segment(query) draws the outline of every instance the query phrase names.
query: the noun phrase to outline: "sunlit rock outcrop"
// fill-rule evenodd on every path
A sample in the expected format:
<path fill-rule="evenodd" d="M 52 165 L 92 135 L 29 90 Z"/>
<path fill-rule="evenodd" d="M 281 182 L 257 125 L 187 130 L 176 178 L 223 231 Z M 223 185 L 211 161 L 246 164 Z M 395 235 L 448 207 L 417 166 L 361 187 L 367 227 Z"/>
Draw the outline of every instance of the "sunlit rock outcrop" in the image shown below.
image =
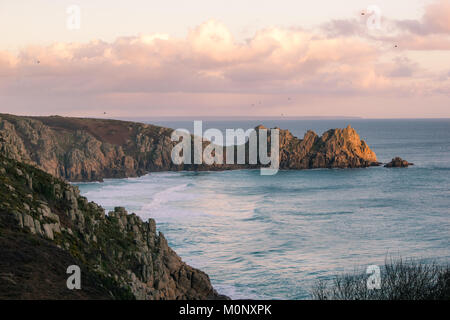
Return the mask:
<path fill-rule="evenodd" d="M 72 118 L 55 116 L 49 117 L 28 117 L 0 114 L 0 153 L 10 158 L 32 164 L 53 175 L 71 181 L 101 181 L 105 178 L 119 178 L 139 176 L 154 171 L 203 170 L 222 170 L 252 168 L 259 168 L 258 164 L 217 164 L 211 165 L 201 164 L 193 165 L 187 164 L 175 165 L 171 159 L 171 152 L 176 142 L 171 141 L 172 129 L 134 122 L 98 119 Z M 379 165 L 375 154 L 359 136 L 354 129 L 349 126 L 344 129 L 330 129 L 321 136 L 309 130 L 302 139 L 295 137 L 287 130 L 280 129 L 280 169 L 353 168 Z M 256 130 L 265 129 L 260 125 Z M 210 143 L 204 142 L 203 147 Z"/>

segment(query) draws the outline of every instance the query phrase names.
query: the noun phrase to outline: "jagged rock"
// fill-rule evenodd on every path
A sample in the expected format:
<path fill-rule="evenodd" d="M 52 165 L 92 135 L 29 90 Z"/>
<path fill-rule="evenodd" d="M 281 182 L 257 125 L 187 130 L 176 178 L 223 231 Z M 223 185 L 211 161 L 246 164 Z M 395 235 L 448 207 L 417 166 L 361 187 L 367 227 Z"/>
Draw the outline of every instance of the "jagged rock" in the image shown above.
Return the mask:
<path fill-rule="evenodd" d="M 12 211 L 13 214 L 16 221 L 22 229 L 24 227 L 23 222 L 23 218 L 21 213 L 20 215 L 20 213 L 16 211 Z"/>
<path fill-rule="evenodd" d="M 0 202 L 0 249 L 2 245 L 2 234 L 15 232 L 13 239 L 24 238 L 26 234 L 46 242 L 52 249 L 53 255 L 61 255 L 58 250 L 64 251 L 65 257 L 71 257 L 78 260 L 77 264 L 92 278 L 102 282 L 100 289 L 107 287 L 113 298 L 160 299 L 222 299 L 227 297 L 219 295 L 212 286 L 206 274 L 185 264 L 181 259 L 169 246 L 163 234 L 157 232 L 154 219 L 143 222 L 138 216 L 129 213 L 120 206 L 106 216 L 100 206 L 81 197 L 77 188 L 34 167 L 0 156 L 0 167 L 5 169 L 6 175 L 0 176 L 0 192 L 3 196 Z M 15 189 L 21 201 L 8 192 L 6 181 Z M 31 247 L 35 242 L 28 243 L 27 252 L 34 251 L 39 255 L 40 250 Z M 25 202 L 30 209 L 28 213 L 19 213 Z M 56 270 L 42 265 L 46 270 L 45 277 Z M 33 177 L 33 183 L 31 187 L 26 182 L 26 176 Z M 15 226 L 5 227 L 10 216 Z M 40 279 L 39 289 L 45 288 L 46 281 Z M 16 293 L 22 298 L 26 294 L 26 288 L 23 292 Z M 54 190 L 65 190 L 61 195 L 55 194 Z M 39 261 L 48 261 L 38 256 L 33 259 Z M 66 276 L 66 267 L 58 271 Z M 24 175 L 17 175 L 15 169 L 20 170 Z M 26 197 L 30 193 L 36 201 Z M 8 270 L 14 274 L 17 270 Z M 24 281 L 33 281 L 26 277 Z M 21 231 L 14 231 L 14 227 Z"/>
<path fill-rule="evenodd" d="M 27 227 L 31 233 L 35 234 L 36 233 L 34 221 L 33 219 L 30 215 L 26 214 L 23 217 L 23 226 Z"/>
<path fill-rule="evenodd" d="M 251 168 L 255 168 L 259 165 L 205 165 L 176 165 L 172 163 L 171 156 L 172 149 L 175 144 L 170 138 L 173 130 L 140 123 L 112 120 L 57 117 L 23 117 L 5 114 L 0 114 L 0 153 L 10 158 L 32 164 L 53 175 L 72 181 L 101 181 L 105 178 L 119 178 L 139 176 L 152 171 L 203 170 L 217 170 Z M 326 132 L 320 137 L 312 131 L 308 131 L 302 139 L 296 138 L 287 130 L 280 130 L 280 169 L 334 168 L 342 168 L 365 167 L 379 164 L 374 154 L 352 127 L 341 129 L 333 129 Z M 256 130 L 267 129 L 261 125 Z M 210 143 L 204 142 L 205 147 Z"/>
<path fill-rule="evenodd" d="M 53 233 L 53 229 L 51 225 L 49 224 L 44 224 L 43 226 L 44 234 L 46 237 L 52 240 L 54 239 Z"/>
<path fill-rule="evenodd" d="M 36 233 L 40 235 L 44 235 L 44 233 L 41 227 L 40 221 L 36 219 L 34 219 L 34 225 Z"/>
<path fill-rule="evenodd" d="M 396 157 L 392 159 L 392 161 L 384 165 L 386 166 L 383 167 L 389 167 L 387 168 L 394 167 L 407 167 L 411 165 L 415 165 L 412 163 L 407 162 L 409 161 L 403 160 L 403 159 L 399 157 Z"/>
<path fill-rule="evenodd" d="M 280 169 L 287 169 L 329 168 L 352 168 L 374 166 L 379 165 L 375 154 L 359 136 L 353 128 L 349 126 L 344 129 L 332 129 L 327 131 L 320 137 L 314 132 L 310 130 L 305 135 L 303 140 L 296 138 L 287 130 L 280 130 Z"/>

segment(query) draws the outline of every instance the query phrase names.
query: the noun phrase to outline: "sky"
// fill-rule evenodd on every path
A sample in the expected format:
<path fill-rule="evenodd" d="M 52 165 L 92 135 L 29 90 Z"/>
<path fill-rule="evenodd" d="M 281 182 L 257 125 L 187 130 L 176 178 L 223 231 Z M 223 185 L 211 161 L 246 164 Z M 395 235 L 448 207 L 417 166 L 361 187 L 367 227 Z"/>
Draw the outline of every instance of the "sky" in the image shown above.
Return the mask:
<path fill-rule="evenodd" d="M 144 117 L 148 118 L 181 117 L 259 117 L 344 116 L 372 118 L 450 118 L 450 0 L 344 0 L 340 1 L 328 0 L 303 1 L 295 0 L 226 0 L 157 1 L 53 0 L 0 0 L 0 112 L 27 115 L 55 115 L 102 117 Z"/>

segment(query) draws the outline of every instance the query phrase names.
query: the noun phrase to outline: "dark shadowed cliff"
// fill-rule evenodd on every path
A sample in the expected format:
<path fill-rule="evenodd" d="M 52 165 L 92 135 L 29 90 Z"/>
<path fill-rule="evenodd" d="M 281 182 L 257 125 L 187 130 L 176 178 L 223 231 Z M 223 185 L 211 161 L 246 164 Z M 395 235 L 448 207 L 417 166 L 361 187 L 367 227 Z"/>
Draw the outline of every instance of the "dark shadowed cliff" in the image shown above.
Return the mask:
<path fill-rule="evenodd" d="M 171 160 L 171 150 L 176 143 L 171 141 L 170 137 L 173 130 L 156 126 L 139 123 L 114 120 L 71 118 L 55 116 L 47 117 L 24 117 L 4 114 L 0 114 L 0 153 L 8 157 L 34 165 L 55 176 L 72 181 L 100 181 L 105 178 L 118 178 L 138 176 L 154 171 L 185 170 L 218 170 L 252 168 L 257 168 L 259 165 L 174 165 Z M 344 129 L 332 129 L 319 136 L 312 131 L 308 131 L 303 139 L 296 138 L 287 130 L 280 130 L 280 169 L 344 168 L 366 167 L 378 164 L 375 154 L 350 126 Z"/>
<path fill-rule="evenodd" d="M 185 264 L 169 246 L 162 233 L 158 233 L 153 219 L 144 222 L 134 214 L 129 214 L 122 208 L 117 208 L 106 216 L 103 208 L 79 195 L 78 189 L 32 166 L 0 156 L 0 299 L 216 299 L 223 298 L 212 288 L 208 275 Z M 68 290 L 66 286 L 66 268 L 74 264 L 80 266 L 82 273 L 82 290 Z"/>

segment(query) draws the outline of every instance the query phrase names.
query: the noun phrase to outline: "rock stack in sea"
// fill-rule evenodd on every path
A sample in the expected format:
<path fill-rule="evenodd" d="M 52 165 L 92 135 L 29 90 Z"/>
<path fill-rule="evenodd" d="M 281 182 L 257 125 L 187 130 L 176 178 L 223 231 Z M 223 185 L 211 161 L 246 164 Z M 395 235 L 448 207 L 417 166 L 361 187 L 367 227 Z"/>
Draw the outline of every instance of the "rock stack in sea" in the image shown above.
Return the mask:
<path fill-rule="evenodd" d="M 383 167 L 389 167 L 387 168 L 396 167 L 407 167 L 413 165 L 415 165 L 414 164 L 407 161 L 408 160 L 403 160 L 403 159 L 399 157 L 396 157 L 392 159 L 392 161 L 384 165 L 386 166 Z"/>
<path fill-rule="evenodd" d="M 301 140 L 295 137 L 287 130 L 280 130 L 280 169 L 299 169 L 322 168 L 354 168 L 376 166 L 380 164 L 377 160 L 375 153 L 369 148 L 365 141 L 361 140 L 355 129 L 349 126 L 343 129 L 331 129 L 325 132 L 322 136 L 318 136 L 314 131 L 309 130 Z"/>

